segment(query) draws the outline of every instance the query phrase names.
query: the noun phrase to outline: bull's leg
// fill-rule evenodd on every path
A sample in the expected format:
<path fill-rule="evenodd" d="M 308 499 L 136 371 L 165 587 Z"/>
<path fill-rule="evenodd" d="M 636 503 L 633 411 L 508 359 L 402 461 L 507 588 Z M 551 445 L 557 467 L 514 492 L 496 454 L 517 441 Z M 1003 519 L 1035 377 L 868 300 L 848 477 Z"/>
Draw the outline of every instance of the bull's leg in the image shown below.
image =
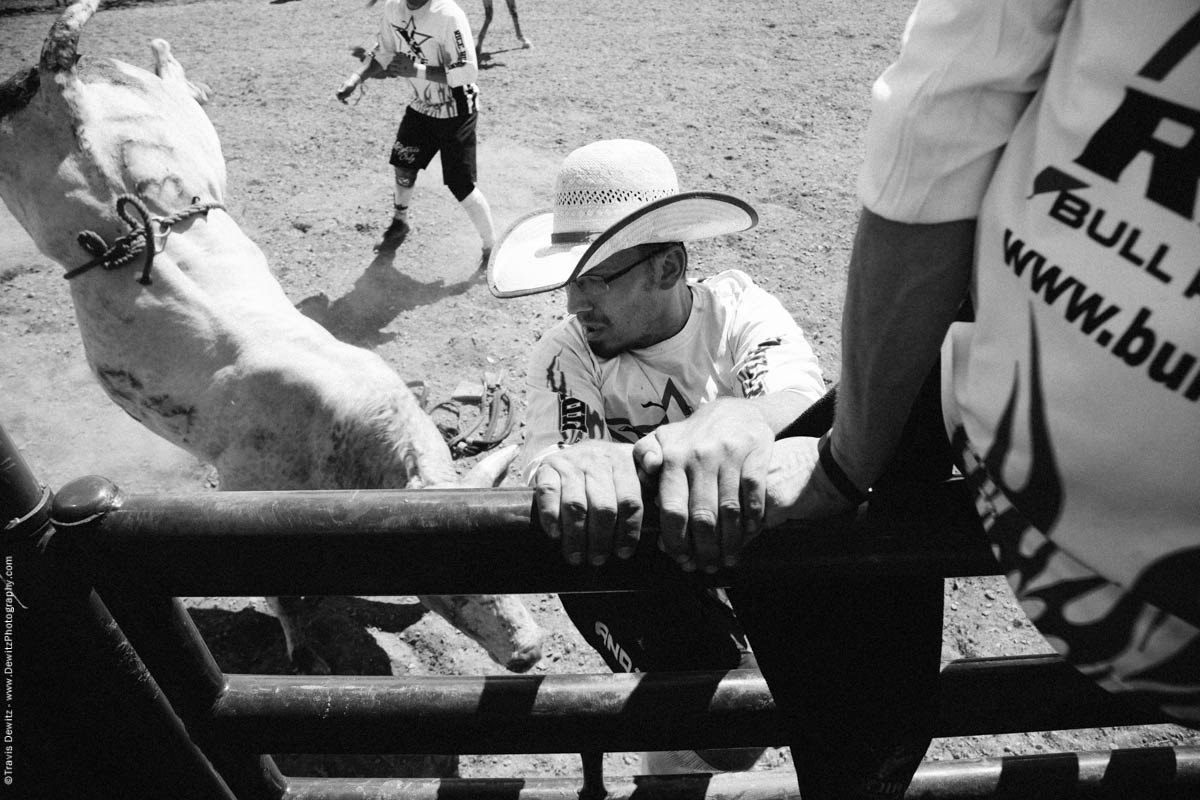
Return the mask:
<path fill-rule="evenodd" d="M 266 601 L 279 621 L 284 635 L 286 649 L 291 666 L 298 674 L 317 675 L 327 675 L 332 673 L 327 662 L 323 659 L 308 645 L 305 630 L 305 620 L 308 613 L 300 596 L 286 596 L 284 597 L 267 597 Z"/>
<path fill-rule="evenodd" d="M 510 595 L 421 595 L 420 601 L 482 646 L 495 662 L 514 672 L 525 672 L 541 659 L 542 631 L 519 597 Z"/>

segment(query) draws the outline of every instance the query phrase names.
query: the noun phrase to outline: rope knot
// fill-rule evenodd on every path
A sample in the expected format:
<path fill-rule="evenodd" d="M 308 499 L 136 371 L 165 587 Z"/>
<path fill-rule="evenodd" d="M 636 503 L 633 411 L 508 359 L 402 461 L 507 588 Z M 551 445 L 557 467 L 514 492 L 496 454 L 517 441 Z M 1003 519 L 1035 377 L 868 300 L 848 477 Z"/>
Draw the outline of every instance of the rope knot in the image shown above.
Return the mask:
<path fill-rule="evenodd" d="M 110 247 L 99 234 L 89 230 L 82 231 L 77 238 L 78 243 L 93 257 L 90 261 L 65 273 L 64 278 L 71 279 L 98 265 L 107 271 L 120 268 L 132 262 L 140 253 L 143 257 L 142 275 L 136 280 L 143 285 L 151 285 L 150 273 L 156 251 L 155 238 L 165 239 L 173 225 L 196 214 L 205 214 L 212 209 L 224 209 L 223 204 L 212 202 L 200 202 L 200 197 L 193 197 L 192 204 L 171 216 L 153 218 L 143 202 L 133 195 L 123 194 L 117 198 L 115 207 L 118 215 L 130 229 L 128 233 L 117 238 Z M 151 221 L 157 224 L 157 232 L 152 228 Z"/>

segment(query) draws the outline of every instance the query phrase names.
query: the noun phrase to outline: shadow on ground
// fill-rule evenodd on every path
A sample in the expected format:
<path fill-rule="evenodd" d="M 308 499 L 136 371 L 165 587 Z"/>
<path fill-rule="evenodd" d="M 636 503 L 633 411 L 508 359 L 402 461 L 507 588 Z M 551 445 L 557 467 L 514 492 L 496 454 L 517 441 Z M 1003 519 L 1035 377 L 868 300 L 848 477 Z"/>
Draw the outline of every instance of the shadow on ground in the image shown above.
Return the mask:
<path fill-rule="evenodd" d="M 374 347 L 396 336 L 383 331 L 399 314 L 423 306 L 435 303 L 445 298 L 464 294 L 473 286 L 485 280 L 485 273 L 479 270 L 465 280 L 447 284 L 441 279 L 423 282 L 397 270 L 393 264 L 395 251 L 386 251 L 378 254 L 355 282 L 354 287 L 345 295 L 332 301 L 322 292 L 299 301 L 296 306 L 302 313 L 320 324 L 342 341 L 362 347 Z"/>

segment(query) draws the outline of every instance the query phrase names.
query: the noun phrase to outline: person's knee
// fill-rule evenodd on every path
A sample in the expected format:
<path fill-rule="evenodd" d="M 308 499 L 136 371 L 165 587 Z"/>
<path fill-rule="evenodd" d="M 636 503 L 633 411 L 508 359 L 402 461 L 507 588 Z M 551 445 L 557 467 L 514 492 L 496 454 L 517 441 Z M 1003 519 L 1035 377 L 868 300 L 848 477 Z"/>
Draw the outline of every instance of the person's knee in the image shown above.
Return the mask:
<path fill-rule="evenodd" d="M 464 177 L 447 178 L 446 185 L 458 202 L 461 202 L 471 195 L 475 188 L 475 183 L 469 179 Z"/>
<path fill-rule="evenodd" d="M 398 187 L 407 188 L 412 188 L 416 183 L 417 171 L 405 168 L 395 167 L 394 170 L 395 178 L 395 182 Z"/>

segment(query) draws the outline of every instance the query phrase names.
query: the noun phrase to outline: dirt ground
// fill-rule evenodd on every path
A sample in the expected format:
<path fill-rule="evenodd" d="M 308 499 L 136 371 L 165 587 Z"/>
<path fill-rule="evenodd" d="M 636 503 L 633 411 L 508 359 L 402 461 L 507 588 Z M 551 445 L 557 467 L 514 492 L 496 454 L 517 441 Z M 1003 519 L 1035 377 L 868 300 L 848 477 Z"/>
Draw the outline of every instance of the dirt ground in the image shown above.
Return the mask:
<path fill-rule="evenodd" d="M 737 266 L 780 297 L 810 337 L 831 383 L 838 377 L 839 312 L 857 204 L 853 193 L 871 82 L 896 52 L 910 0 L 708 3 L 669 0 L 521 0 L 521 24 L 534 47 L 521 50 L 503 2 L 497 3 L 481 77 L 480 180 L 500 228 L 547 202 L 557 164 L 571 149 L 599 138 L 629 137 L 650 140 L 672 156 L 683 189 L 710 189 L 738 194 L 754 204 L 762 220 L 756 231 L 691 248 L 697 275 Z M 335 102 L 334 92 L 354 65 L 349 48 L 371 40 L 378 12 L 357 1 L 184 0 L 112 4 L 88 24 L 79 50 L 148 66 L 150 38 L 167 38 L 190 75 L 214 90 L 208 109 L 228 161 L 230 211 L 263 249 L 290 298 L 342 339 L 378 352 L 409 380 L 424 380 L 435 403 L 487 371 L 506 371 L 510 387 L 520 389 L 530 344 L 564 311 L 560 293 L 498 302 L 475 271 L 479 242 L 433 166 L 418 182 L 412 213 L 414 230 L 396 253 L 377 257 L 371 250 L 391 215 L 388 149 L 402 108 L 399 84 L 375 81 L 348 107 Z M 129 492 L 215 490 L 213 470 L 143 430 L 107 400 L 87 371 L 62 270 L 39 254 L 4 208 L 0 206 L 0 422 L 52 489 L 85 474 L 105 474 Z M 319 648 L 337 672 L 376 674 L 499 673 L 481 649 L 408 598 L 331 598 L 324 601 Z M 946 581 L 945 658 L 1048 651 L 999 578 Z M 191 598 L 187 602 L 226 672 L 285 672 L 282 636 L 260 599 Z M 1200 735 L 1169 726 L 936 740 L 928 757 L 935 759 L 1200 742 Z M 34 61 L 53 18 L 45 0 L 0 0 L 0 77 Z M 534 673 L 603 672 L 603 663 L 576 635 L 553 596 L 530 596 L 529 605 L 548 631 L 544 659 Z M 578 756 L 460 756 L 457 767 L 464 777 L 580 774 Z M 356 759 L 280 758 L 286 774 L 384 774 L 443 770 L 448 760 L 407 761 L 371 756 Z M 608 754 L 607 774 L 635 774 L 637 754 Z M 758 769 L 788 769 L 788 752 L 770 750 Z M 477 30 L 484 12 L 477 0 L 460 0 Z"/>

